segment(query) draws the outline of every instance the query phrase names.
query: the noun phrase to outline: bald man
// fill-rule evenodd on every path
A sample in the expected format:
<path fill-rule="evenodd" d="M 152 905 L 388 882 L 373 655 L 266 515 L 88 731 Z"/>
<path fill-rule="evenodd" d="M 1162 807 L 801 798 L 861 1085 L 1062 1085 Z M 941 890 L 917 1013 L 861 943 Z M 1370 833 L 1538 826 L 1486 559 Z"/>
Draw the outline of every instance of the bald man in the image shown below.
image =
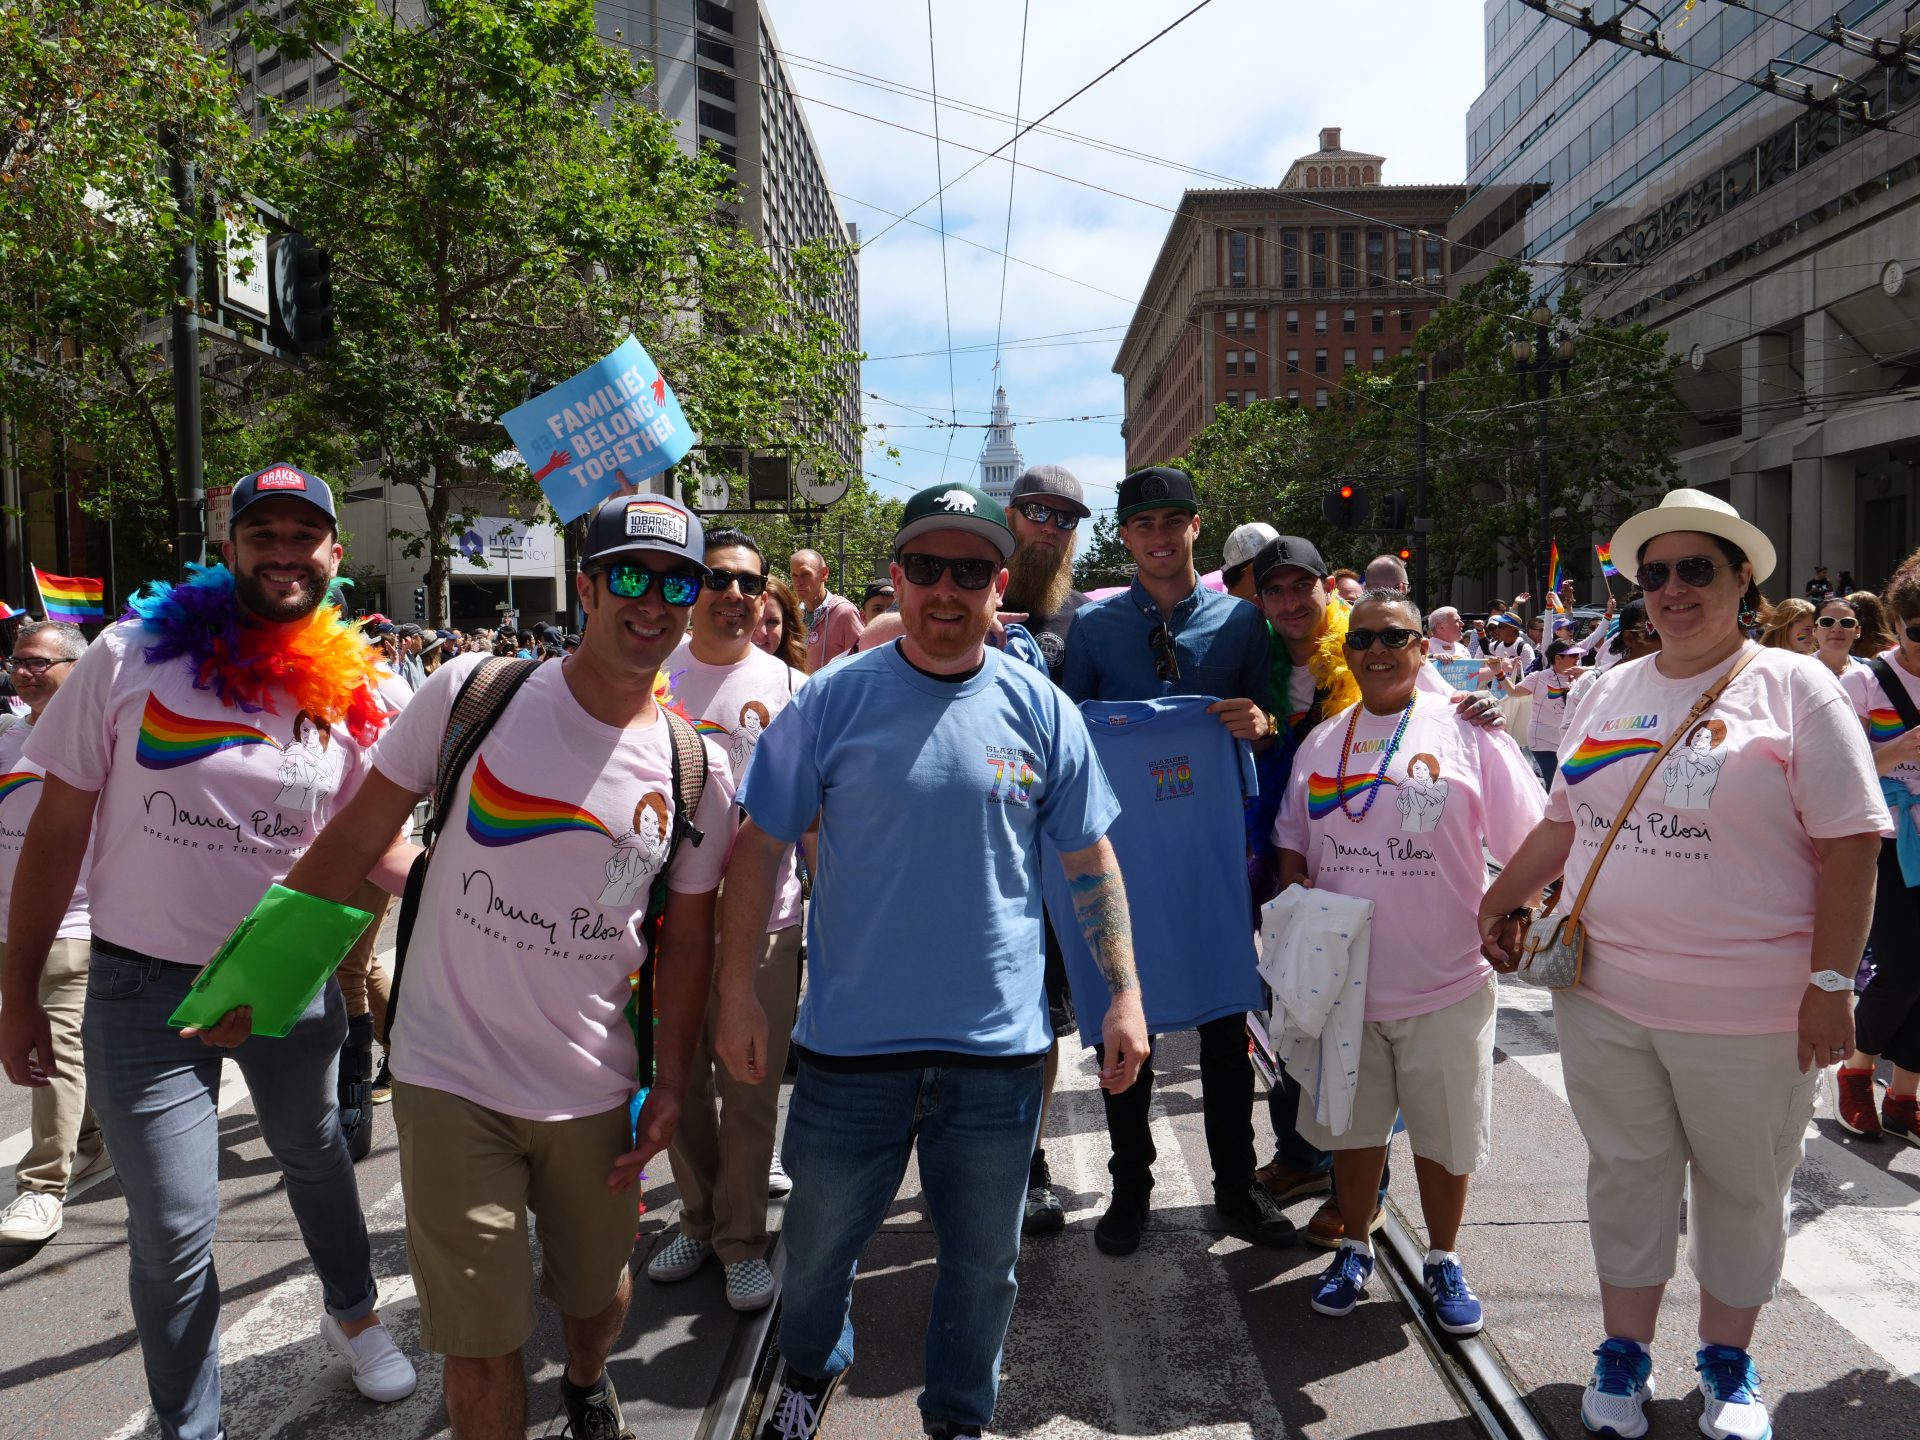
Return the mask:
<path fill-rule="evenodd" d="M 859 607 L 850 600 L 834 593 L 828 587 L 830 572 L 827 562 L 816 550 L 804 549 L 792 554 L 789 565 L 793 588 L 804 609 L 809 673 L 816 672 L 841 655 L 858 649 L 863 627 Z"/>

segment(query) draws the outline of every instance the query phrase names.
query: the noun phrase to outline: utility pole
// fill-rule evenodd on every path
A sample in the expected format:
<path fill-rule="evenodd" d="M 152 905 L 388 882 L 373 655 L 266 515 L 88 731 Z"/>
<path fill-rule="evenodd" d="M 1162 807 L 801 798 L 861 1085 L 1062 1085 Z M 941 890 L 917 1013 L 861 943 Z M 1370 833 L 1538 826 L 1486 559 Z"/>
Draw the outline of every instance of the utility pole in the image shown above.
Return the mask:
<path fill-rule="evenodd" d="M 166 138 L 171 183 L 179 216 L 181 237 L 173 253 L 174 296 L 171 328 L 175 439 L 176 562 L 178 577 L 184 580 L 186 565 L 205 562 L 204 480 L 201 421 L 200 328 L 199 304 L 200 292 L 196 167 L 186 156 L 178 138 L 169 134 Z"/>
<path fill-rule="evenodd" d="M 1551 611 L 1551 488 L 1549 454 L 1549 396 L 1552 378 L 1558 374 L 1564 395 L 1575 343 L 1563 332 L 1556 341 L 1551 332 L 1553 312 L 1543 303 L 1535 308 L 1529 318 L 1534 328 L 1534 339 L 1515 338 L 1509 348 L 1519 377 L 1522 401 L 1527 398 L 1528 382 L 1532 382 L 1537 407 L 1536 474 L 1537 505 L 1539 513 L 1536 595 L 1537 612 L 1543 615 Z"/>
<path fill-rule="evenodd" d="M 1414 540 L 1415 562 L 1414 591 L 1416 602 L 1424 611 L 1429 607 L 1429 554 L 1431 526 L 1428 520 L 1427 411 L 1427 366 L 1423 360 L 1417 365 L 1416 398 L 1416 459 L 1414 501 Z"/>

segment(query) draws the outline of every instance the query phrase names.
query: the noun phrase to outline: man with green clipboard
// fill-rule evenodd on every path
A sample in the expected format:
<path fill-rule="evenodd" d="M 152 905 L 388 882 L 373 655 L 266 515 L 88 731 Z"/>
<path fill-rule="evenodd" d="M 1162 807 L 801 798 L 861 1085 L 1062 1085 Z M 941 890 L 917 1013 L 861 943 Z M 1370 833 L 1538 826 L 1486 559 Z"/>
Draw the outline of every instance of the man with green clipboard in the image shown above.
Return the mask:
<path fill-rule="evenodd" d="M 677 1122 L 710 986 L 715 895 L 733 838 L 733 784 L 725 755 L 655 701 L 656 676 L 681 639 L 708 572 L 700 522 L 675 500 L 642 494 L 605 501 L 590 521 L 576 586 L 588 619 L 578 652 L 534 667 L 517 690 L 476 719 L 461 697 L 486 657 L 462 657 L 439 668 L 373 750 L 373 774 L 287 878 L 290 889 L 344 902 L 420 797 L 434 791 L 443 748 L 477 732 L 480 740 L 448 789 L 395 982 L 390 1050 L 412 1273 L 420 1296 L 422 1346 L 446 1355 L 445 1400 L 453 1434 L 464 1439 L 524 1434 L 527 1390 L 520 1350 L 536 1324 L 527 1212 L 537 1214 L 543 1264 L 540 1289 L 561 1312 L 568 1359 L 561 1389 L 573 1436 L 612 1439 L 627 1432 L 604 1363 L 626 1318 L 641 1166 L 667 1146 Z M 632 1134 L 628 1107 L 637 1074 L 650 1089 Z M 705 773 L 697 801 L 687 785 L 695 769 Z M 641 1000 L 638 1037 L 624 1013 Z"/>

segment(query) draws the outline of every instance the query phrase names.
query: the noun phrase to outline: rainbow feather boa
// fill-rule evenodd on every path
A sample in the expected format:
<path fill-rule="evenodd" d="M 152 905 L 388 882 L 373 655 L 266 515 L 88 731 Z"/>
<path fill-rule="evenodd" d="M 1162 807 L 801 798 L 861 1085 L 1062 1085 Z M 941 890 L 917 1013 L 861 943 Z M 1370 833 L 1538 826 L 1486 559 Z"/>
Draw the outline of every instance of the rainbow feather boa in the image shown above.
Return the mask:
<path fill-rule="evenodd" d="M 345 619 L 336 603 L 324 604 L 299 628 L 244 624 L 232 574 L 223 566 L 188 566 L 188 580 L 172 587 L 156 580 L 130 598 L 123 620 L 140 622 L 158 638 L 143 648 L 146 661 L 155 664 L 184 657 L 193 671 L 195 688 L 213 691 L 224 704 L 248 712 L 278 713 L 271 694 L 273 685 L 282 685 L 303 712 L 323 723 L 342 722 L 360 745 L 371 744 L 392 714 L 380 705 L 376 690 L 382 676 L 376 652 L 359 628 Z"/>

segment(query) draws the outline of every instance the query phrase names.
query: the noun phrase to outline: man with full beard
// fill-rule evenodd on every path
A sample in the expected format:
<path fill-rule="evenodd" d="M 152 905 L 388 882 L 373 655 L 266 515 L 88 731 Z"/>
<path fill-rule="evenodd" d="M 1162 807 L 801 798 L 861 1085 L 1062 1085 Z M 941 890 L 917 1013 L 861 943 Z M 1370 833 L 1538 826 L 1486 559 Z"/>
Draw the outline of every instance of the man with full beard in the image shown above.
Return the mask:
<path fill-rule="evenodd" d="M 1119 811 L 1078 711 L 1035 669 L 986 644 L 1015 544 L 999 504 L 979 489 L 954 484 L 924 490 L 907 501 L 891 568 L 906 634 L 817 673 L 765 731 L 739 799 L 747 815 L 728 865 L 713 1050 L 741 1082 L 760 1084 L 773 1070 L 766 1015 L 755 993 L 754 974 L 785 853 L 819 816 L 819 859 L 809 919 L 809 974 L 792 1041 L 800 1060 L 781 1155 L 795 1183 L 782 1230 L 786 1264 L 779 1343 L 784 1368 L 761 1436 L 810 1440 L 854 1352 L 849 1302 L 855 1265 L 889 1208 L 912 1146 L 939 1247 L 921 1408 L 924 1431 L 935 1438 L 980 1434 L 992 1421 L 1002 1346 L 1015 1295 L 1022 1203 L 1040 1112 L 1043 1058 L 1052 1042 L 1042 991 L 1042 837 L 1058 851 L 1079 923 L 1112 995 L 1105 1019 L 1103 1087 L 1125 1090 L 1147 1049 L 1123 886 L 1106 833 Z"/>
<path fill-rule="evenodd" d="M 1008 562 L 1009 580 L 1001 608 L 1011 613 L 1025 615 L 1024 626 L 1035 637 L 1056 684 L 1060 682 L 1066 649 L 1066 638 L 1075 613 L 1088 602 L 1086 595 L 1072 588 L 1072 569 L 1078 524 L 1090 516 L 1079 481 L 1065 467 L 1049 464 L 1031 466 L 1015 481 L 1006 514 L 1017 545 Z"/>
<path fill-rule="evenodd" d="M 90 984 L 83 1034 L 89 1097 L 128 1197 L 131 1313 L 160 1430 L 165 1437 L 220 1434 L 219 1291 L 213 1258 L 221 1141 L 216 1103 L 223 1057 L 238 1063 L 321 1285 L 324 1342 L 351 1365 L 355 1385 L 372 1400 L 397 1401 L 414 1390 L 414 1369 L 379 1324 L 368 1236 L 347 1144 L 338 1124 L 333 1066 L 349 1027 L 339 986 L 328 982 L 284 1037 L 250 1035 L 250 1012 L 240 1009 L 206 1032 L 177 1031 L 169 1020 L 202 969 L 268 885 L 279 881 L 368 774 L 368 750 L 391 713 L 376 652 L 328 600 L 341 558 L 332 495 L 323 481 L 285 463 L 244 477 L 232 490 L 227 566 L 195 570 L 185 583 L 135 595 L 130 619 L 108 628 L 79 660 L 29 740 L 25 757 L 45 768 L 43 787 L 16 872 L 0 998 L 0 1061 L 15 1084 L 46 1085 L 53 1062 L 38 983 L 92 834 Z"/>

